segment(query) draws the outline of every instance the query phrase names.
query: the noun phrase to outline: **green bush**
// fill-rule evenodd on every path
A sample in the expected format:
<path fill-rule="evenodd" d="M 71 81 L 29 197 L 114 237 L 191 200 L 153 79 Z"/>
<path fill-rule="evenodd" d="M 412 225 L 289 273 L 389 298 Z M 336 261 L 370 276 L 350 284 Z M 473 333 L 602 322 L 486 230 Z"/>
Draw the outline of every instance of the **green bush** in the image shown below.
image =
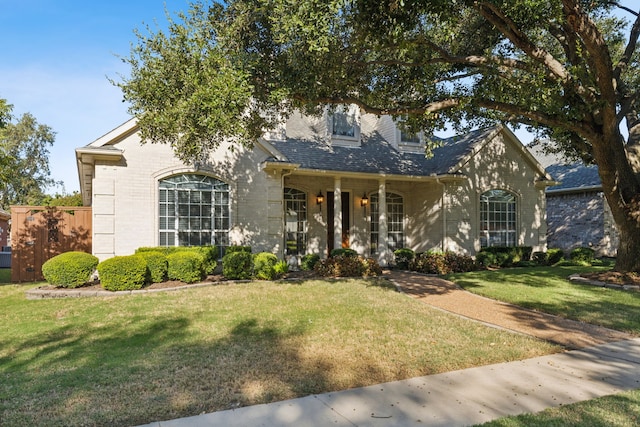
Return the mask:
<path fill-rule="evenodd" d="M 445 252 L 431 251 L 418 253 L 410 263 L 410 269 L 419 272 L 426 274 L 448 274 L 454 272 L 466 272 L 475 270 L 476 266 L 474 260 L 470 256 L 458 254 L 450 251 Z"/>
<path fill-rule="evenodd" d="M 447 251 L 444 256 L 445 256 L 445 264 L 450 273 L 458 273 L 467 272 L 475 270 L 475 262 L 471 256 L 462 254 L 457 254 L 453 252 Z"/>
<path fill-rule="evenodd" d="M 62 287 L 71 288 L 75 288 L 83 285 L 89 281 L 91 276 L 99 262 L 98 258 L 88 253 L 74 251 L 64 253 L 56 256 L 46 261 L 42 266 L 42 273 L 46 281 L 52 285 Z"/>
<path fill-rule="evenodd" d="M 586 247 L 574 248 L 570 253 L 570 260 L 575 263 L 582 265 L 591 265 L 594 259 L 595 252 L 593 249 Z"/>
<path fill-rule="evenodd" d="M 479 265 L 486 267 L 492 266 L 495 267 L 509 267 L 519 263 L 522 261 L 529 261 L 532 253 L 532 247 L 528 246 L 518 246 L 516 247 L 486 247 L 476 254 L 476 260 Z M 492 254 L 496 257 L 489 255 L 484 255 L 487 254 Z"/>
<path fill-rule="evenodd" d="M 316 263 L 320 260 L 320 256 L 317 254 L 307 254 L 302 257 L 301 262 L 301 269 L 305 271 L 309 271 L 313 269 Z"/>
<path fill-rule="evenodd" d="M 286 261 L 282 260 L 280 260 L 275 264 L 274 269 L 277 278 L 279 278 L 285 275 L 289 270 L 289 266 Z"/>
<path fill-rule="evenodd" d="M 233 246 L 228 246 L 225 251 L 225 255 L 226 254 L 237 252 L 247 252 L 251 254 L 252 250 L 251 246 L 249 246 L 231 245 Z"/>
<path fill-rule="evenodd" d="M 532 253 L 532 261 L 533 261 L 535 265 L 544 266 L 549 264 L 549 254 L 542 251 L 537 251 Z"/>
<path fill-rule="evenodd" d="M 217 260 L 219 255 L 218 248 L 210 245 L 204 246 L 169 246 L 147 247 L 141 247 L 135 250 L 136 254 L 144 252 L 161 252 L 167 256 L 177 252 L 196 252 L 203 256 L 204 260 L 204 266 L 206 274 L 212 274 L 217 266 Z"/>
<path fill-rule="evenodd" d="M 558 248 L 552 248 L 547 251 L 547 253 L 548 261 L 549 265 L 554 265 L 559 262 L 563 260 L 565 255 L 563 250 Z"/>
<path fill-rule="evenodd" d="M 178 251 L 167 256 L 167 262 L 168 266 L 167 275 L 170 280 L 178 280 L 187 283 L 194 283 L 203 279 L 206 275 L 205 264 L 205 260 L 202 254 L 194 251 Z"/>
<path fill-rule="evenodd" d="M 159 251 L 143 251 L 136 254 L 144 258 L 147 264 L 147 282 L 154 283 L 159 283 L 164 281 L 167 277 L 168 266 L 167 261 L 167 256 Z"/>
<path fill-rule="evenodd" d="M 105 289 L 111 291 L 119 291 L 140 289 L 145 283 L 147 275 L 147 264 L 144 258 L 138 255 L 131 255 L 127 256 L 116 256 L 105 260 L 98 264 L 97 269 L 99 274 L 101 286 Z"/>
<path fill-rule="evenodd" d="M 410 262 L 415 258 L 415 254 L 413 250 L 406 248 L 401 248 L 394 251 L 394 259 L 396 267 L 400 269 L 409 269 Z"/>
<path fill-rule="evenodd" d="M 264 280 L 274 280 L 276 277 L 275 265 L 278 263 L 278 259 L 273 253 L 265 252 L 261 252 L 254 255 L 253 258 L 253 267 L 254 275 L 257 279 Z"/>
<path fill-rule="evenodd" d="M 350 256 L 354 257 L 358 256 L 357 252 L 355 250 L 348 248 L 337 248 L 330 251 L 330 257 L 343 256 Z"/>
<path fill-rule="evenodd" d="M 227 252 L 223 258 L 222 261 L 223 274 L 226 278 L 235 280 L 240 279 L 240 280 L 249 279 L 252 277 L 253 263 L 253 258 L 250 252 L 242 251 L 237 251 L 235 252 Z"/>
<path fill-rule="evenodd" d="M 382 274 L 381 269 L 376 260 L 372 259 L 365 259 L 365 257 L 342 254 L 344 255 L 338 255 L 322 260 L 315 264 L 314 269 L 315 273 L 324 277 L 372 277 Z"/>

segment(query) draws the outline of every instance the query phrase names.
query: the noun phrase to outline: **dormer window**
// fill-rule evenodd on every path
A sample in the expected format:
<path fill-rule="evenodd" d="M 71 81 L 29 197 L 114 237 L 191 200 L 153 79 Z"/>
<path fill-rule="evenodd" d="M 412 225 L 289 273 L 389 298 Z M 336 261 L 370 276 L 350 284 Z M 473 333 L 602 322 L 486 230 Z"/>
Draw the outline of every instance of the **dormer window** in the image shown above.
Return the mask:
<path fill-rule="evenodd" d="M 405 151 L 414 152 L 422 151 L 422 148 L 424 140 L 423 132 L 413 132 L 406 128 L 404 121 L 403 119 L 396 121 L 396 127 L 397 143 L 399 148 Z"/>
<path fill-rule="evenodd" d="M 344 106 L 346 105 L 336 106 L 335 110 L 329 113 L 330 126 L 332 139 L 339 141 L 347 141 L 351 142 L 359 140 L 360 135 L 358 111 L 357 107 L 354 105 Z"/>

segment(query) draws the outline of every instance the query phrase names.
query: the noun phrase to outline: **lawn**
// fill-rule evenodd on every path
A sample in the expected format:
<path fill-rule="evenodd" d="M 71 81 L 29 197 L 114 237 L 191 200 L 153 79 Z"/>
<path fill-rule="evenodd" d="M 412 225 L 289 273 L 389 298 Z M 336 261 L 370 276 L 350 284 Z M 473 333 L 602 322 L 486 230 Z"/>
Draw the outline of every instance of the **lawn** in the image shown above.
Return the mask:
<path fill-rule="evenodd" d="M 117 297 L 41 300 L 25 300 L 24 290 L 36 285 L 0 285 L 0 321 L 3 325 L 0 343 L 0 418 L 3 426 L 133 425 L 372 384 L 505 361 L 517 360 L 558 351 L 558 347 L 537 340 L 491 328 L 438 311 L 395 291 L 384 281 L 344 280 L 339 281 L 261 282 L 222 285 L 162 293 Z"/>
<path fill-rule="evenodd" d="M 573 273 L 605 270 L 610 267 L 591 267 L 557 266 L 549 267 L 517 268 L 454 274 L 447 277 L 469 291 L 477 294 L 540 311 L 640 335 L 640 291 L 626 291 L 570 282 L 567 277 Z"/>
<path fill-rule="evenodd" d="M 542 311 L 570 318 L 600 325 L 640 335 L 640 292 L 628 291 L 596 287 L 568 281 L 566 278 L 573 273 L 605 270 L 609 267 L 579 267 L 559 266 L 552 267 L 518 268 L 455 274 L 447 277 L 470 291 L 485 296 Z M 640 389 L 547 410 L 537 414 L 524 414 L 519 416 L 509 417 L 483 424 L 484 427 L 603 426 L 635 426 L 640 424 Z"/>

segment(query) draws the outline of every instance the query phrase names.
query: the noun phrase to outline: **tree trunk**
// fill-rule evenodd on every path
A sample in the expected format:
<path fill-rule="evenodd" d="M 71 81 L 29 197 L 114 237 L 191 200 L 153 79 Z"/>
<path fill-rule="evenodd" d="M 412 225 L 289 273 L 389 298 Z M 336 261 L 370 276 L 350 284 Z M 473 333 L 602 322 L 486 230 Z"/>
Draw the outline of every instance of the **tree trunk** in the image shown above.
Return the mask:
<path fill-rule="evenodd" d="M 592 141 L 594 159 L 598 167 L 604 193 L 610 208 L 619 233 L 619 242 L 616 262 L 614 270 L 624 272 L 640 272 L 640 180 L 633 167 L 638 161 L 636 150 L 626 150 L 623 136 L 618 132 L 607 137 L 603 135 L 596 141 Z"/>

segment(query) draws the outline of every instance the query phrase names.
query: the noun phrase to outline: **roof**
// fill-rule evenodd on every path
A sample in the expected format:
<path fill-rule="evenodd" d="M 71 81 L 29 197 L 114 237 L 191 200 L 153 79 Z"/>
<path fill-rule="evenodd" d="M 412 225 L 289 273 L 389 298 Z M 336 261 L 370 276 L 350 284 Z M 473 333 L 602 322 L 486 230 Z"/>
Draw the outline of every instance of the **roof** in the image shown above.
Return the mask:
<path fill-rule="evenodd" d="M 549 174 L 556 180 L 561 183 L 556 186 L 548 188 L 547 192 L 551 193 L 560 191 L 565 192 L 574 190 L 576 191 L 589 189 L 596 190 L 601 190 L 601 181 L 598 172 L 597 166 L 593 165 L 586 165 L 577 163 L 571 164 L 555 164 L 551 165 L 546 168 Z"/>
<path fill-rule="evenodd" d="M 536 158 L 545 168 L 548 173 L 554 180 L 560 183 L 552 187 L 547 188 L 546 193 L 563 193 L 593 191 L 602 191 L 601 182 L 598 171 L 597 165 L 586 165 L 580 162 L 569 161 L 559 154 L 554 154 L 546 152 L 540 143 L 529 145 L 530 150 Z"/>
<path fill-rule="evenodd" d="M 399 151 L 383 138 L 375 136 L 365 139 L 360 146 L 355 147 L 335 146 L 320 140 L 307 140 L 291 139 L 280 141 L 267 141 L 285 158 L 269 158 L 269 162 L 278 162 L 299 164 L 300 169 L 331 171 L 346 171 L 360 173 L 412 176 L 424 176 L 453 174 L 457 173 L 457 167 L 461 161 L 471 154 L 476 146 L 488 140 L 491 135 L 503 127 L 495 126 L 470 132 L 463 135 L 440 140 L 441 145 L 433 150 L 433 156 L 427 158 L 423 153 L 412 153 Z"/>
<path fill-rule="evenodd" d="M 0 220 L 7 220 L 11 219 L 11 214 L 8 212 L 4 210 L 0 209 Z"/>

